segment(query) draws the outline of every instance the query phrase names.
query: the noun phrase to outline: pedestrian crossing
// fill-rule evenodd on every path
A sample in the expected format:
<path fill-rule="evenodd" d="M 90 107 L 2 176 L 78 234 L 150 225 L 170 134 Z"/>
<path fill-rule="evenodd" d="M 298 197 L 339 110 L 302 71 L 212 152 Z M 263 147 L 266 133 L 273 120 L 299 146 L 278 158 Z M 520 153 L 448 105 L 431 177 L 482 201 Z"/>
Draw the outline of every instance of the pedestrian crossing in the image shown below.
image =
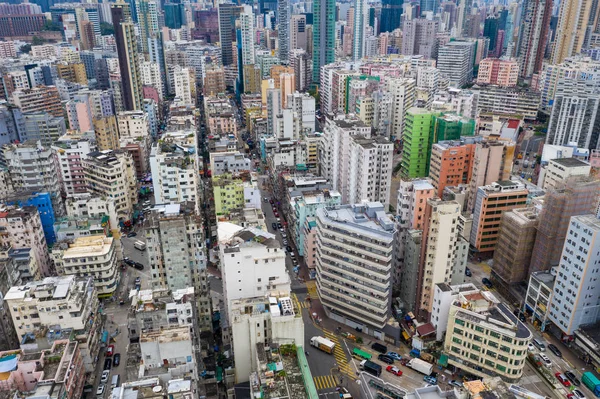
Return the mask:
<path fill-rule="evenodd" d="M 322 390 L 336 387 L 337 386 L 337 382 L 334 376 L 330 375 L 326 375 L 324 376 L 317 376 L 313 377 L 314 382 L 317 390 Z"/>
<path fill-rule="evenodd" d="M 346 355 L 339 340 L 338 336 L 331 332 L 324 329 L 323 328 L 323 332 L 326 338 L 332 341 L 336 344 L 334 348 L 334 352 L 333 354 L 336 360 L 336 362 L 339 368 L 340 372 L 349 376 L 354 376 L 354 371 L 351 364 L 350 364 Z"/>
<path fill-rule="evenodd" d="M 309 304 L 304 301 L 300 301 L 295 293 L 292 293 L 292 299 L 294 303 L 296 308 L 301 312 L 301 309 L 305 309 L 309 308 Z"/>

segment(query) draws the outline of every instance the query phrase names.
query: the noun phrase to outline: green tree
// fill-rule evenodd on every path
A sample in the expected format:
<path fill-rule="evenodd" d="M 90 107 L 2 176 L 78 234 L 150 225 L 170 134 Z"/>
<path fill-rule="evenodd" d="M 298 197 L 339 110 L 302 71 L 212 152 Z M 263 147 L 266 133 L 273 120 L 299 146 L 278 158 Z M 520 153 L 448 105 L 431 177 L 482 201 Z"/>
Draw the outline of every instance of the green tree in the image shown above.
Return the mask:
<path fill-rule="evenodd" d="M 31 45 L 35 46 L 36 45 L 40 45 L 45 43 L 47 41 L 44 38 L 36 36 L 33 36 Z"/>
<path fill-rule="evenodd" d="M 42 30 L 47 31 L 62 31 L 62 29 L 61 25 L 54 23 L 53 21 L 47 20 L 46 22 L 45 20 L 44 26 L 42 29 Z"/>
<path fill-rule="evenodd" d="M 21 46 L 19 50 L 23 53 L 25 53 L 27 54 L 31 52 L 31 44 L 26 44 L 22 46 Z"/>
<path fill-rule="evenodd" d="M 113 25 L 108 23 L 102 22 L 101 24 L 100 22 L 101 35 L 110 35 L 114 34 L 114 27 Z"/>

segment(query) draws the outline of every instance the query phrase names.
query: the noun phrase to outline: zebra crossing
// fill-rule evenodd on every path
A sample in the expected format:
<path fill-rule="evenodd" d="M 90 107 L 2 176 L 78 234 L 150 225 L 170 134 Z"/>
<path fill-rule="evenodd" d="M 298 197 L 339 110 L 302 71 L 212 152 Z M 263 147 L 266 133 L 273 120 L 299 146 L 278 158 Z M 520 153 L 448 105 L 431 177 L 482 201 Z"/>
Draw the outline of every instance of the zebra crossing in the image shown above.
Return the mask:
<path fill-rule="evenodd" d="M 309 308 L 309 304 L 304 301 L 300 301 L 295 293 L 292 293 L 292 299 L 294 303 L 296 308 L 301 312 L 301 309 L 307 309 Z"/>
<path fill-rule="evenodd" d="M 334 348 L 334 352 L 333 354 L 336 360 L 336 362 L 340 370 L 340 372 L 349 376 L 352 377 L 354 376 L 355 372 L 346 355 L 341 345 L 340 339 L 333 333 L 324 329 L 323 328 L 323 332 L 326 338 L 332 341 L 336 344 Z"/>
<path fill-rule="evenodd" d="M 324 376 L 317 376 L 313 377 L 314 382 L 317 390 L 322 390 L 332 388 L 337 386 L 337 382 L 334 376 L 330 375 L 326 375 Z"/>

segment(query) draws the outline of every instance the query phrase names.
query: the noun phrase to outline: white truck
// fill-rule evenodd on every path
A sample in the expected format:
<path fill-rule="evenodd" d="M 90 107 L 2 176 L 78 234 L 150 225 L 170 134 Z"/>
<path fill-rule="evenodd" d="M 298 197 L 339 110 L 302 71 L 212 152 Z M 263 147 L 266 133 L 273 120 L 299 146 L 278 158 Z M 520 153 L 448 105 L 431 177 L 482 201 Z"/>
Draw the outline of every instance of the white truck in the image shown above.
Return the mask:
<path fill-rule="evenodd" d="M 327 353 L 332 354 L 335 347 L 335 343 L 332 341 L 323 337 L 320 336 L 316 336 L 311 338 L 310 342 L 311 346 L 312 346 L 321 350 Z"/>
<path fill-rule="evenodd" d="M 146 248 L 146 243 L 145 243 L 142 241 L 137 240 L 137 241 L 134 242 L 134 247 L 139 250 L 142 251 L 144 251 Z"/>
<path fill-rule="evenodd" d="M 412 358 L 407 365 L 413 369 L 421 373 L 426 375 L 430 375 L 433 371 L 433 366 L 432 364 L 417 358 Z"/>

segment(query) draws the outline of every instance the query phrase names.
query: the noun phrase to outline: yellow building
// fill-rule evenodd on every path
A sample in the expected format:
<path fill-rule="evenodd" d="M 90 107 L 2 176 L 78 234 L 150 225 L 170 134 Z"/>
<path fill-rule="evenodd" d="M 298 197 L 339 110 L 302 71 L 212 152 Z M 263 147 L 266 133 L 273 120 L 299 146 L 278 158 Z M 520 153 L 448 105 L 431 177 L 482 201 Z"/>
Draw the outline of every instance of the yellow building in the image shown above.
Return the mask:
<path fill-rule="evenodd" d="M 83 63 L 71 63 L 69 64 L 59 64 L 56 66 L 57 70 L 57 74 L 59 78 L 72 82 L 78 83 L 83 85 L 87 85 L 88 83 L 85 67 Z"/>
<path fill-rule="evenodd" d="M 108 116 L 106 117 L 93 120 L 93 124 L 98 147 L 99 151 L 111 150 L 119 148 L 119 134 L 116 116 Z"/>

